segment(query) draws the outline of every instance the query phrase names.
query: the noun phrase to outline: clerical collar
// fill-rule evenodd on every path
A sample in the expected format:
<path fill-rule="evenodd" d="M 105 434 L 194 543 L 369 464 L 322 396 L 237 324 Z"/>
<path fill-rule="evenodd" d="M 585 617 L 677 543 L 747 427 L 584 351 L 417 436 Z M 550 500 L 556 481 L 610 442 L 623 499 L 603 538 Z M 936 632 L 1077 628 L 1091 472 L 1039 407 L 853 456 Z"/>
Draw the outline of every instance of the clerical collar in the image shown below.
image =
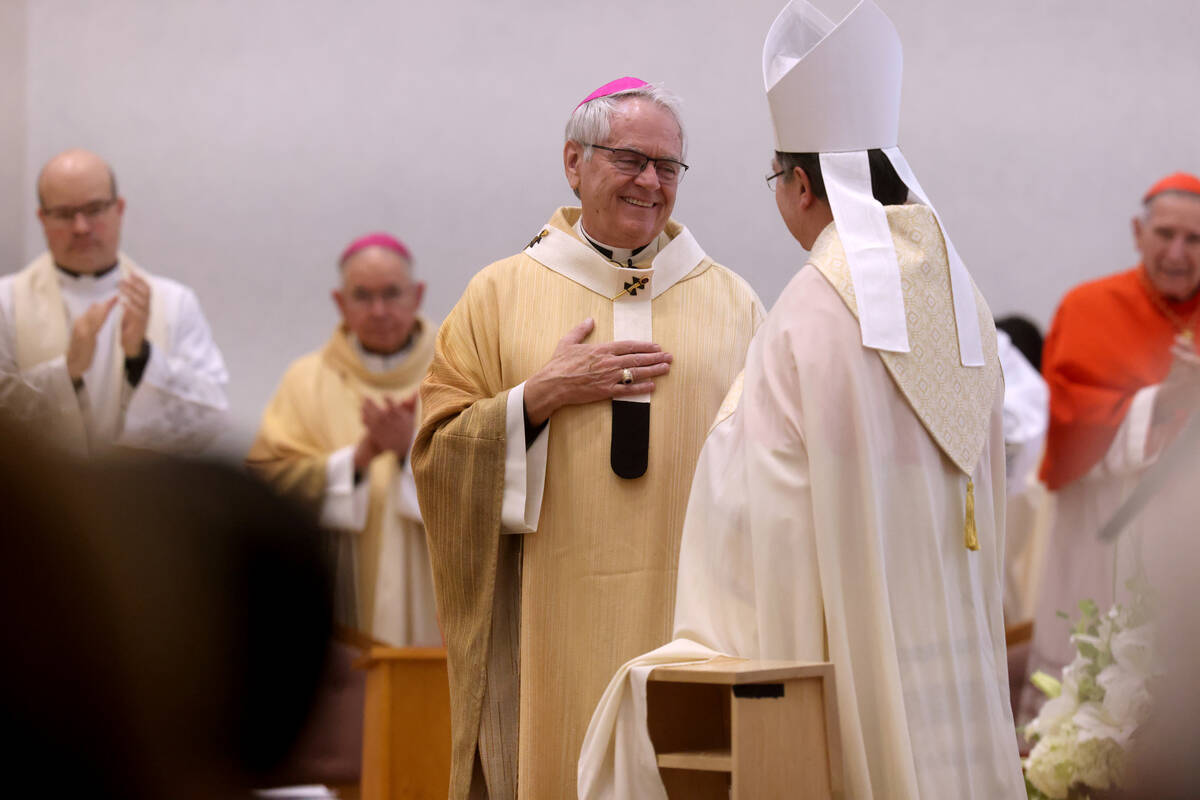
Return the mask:
<path fill-rule="evenodd" d="M 99 280 L 113 272 L 118 268 L 120 262 L 115 262 L 109 267 L 93 273 L 82 273 L 65 267 L 55 262 L 56 269 L 73 279 L 91 278 Z"/>
<path fill-rule="evenodd" d="M 598 242 L 587 233 L 583 226 L 582 215 L 575 225 L 575 229 L 582 239 L 607 259 L 620 266 L 631 268 L 635 266 L 634 261 L 644 263 L 653 259 L 660 249 L 659 243 L 661 236 L 656 236 L 649 244 L 632 249 L 614 247 Z"/>
<path fill-rule="evenodd" d="M 389 354 L 379 354 L 368 351 L 353 333 L 348 333 L 349 341 L 365 368 L 373 374 L 380 374 L 392 371 L 401 365 L 410 352 L 415 337 L 411 335 L 405 344 L 396 352 Z"/>

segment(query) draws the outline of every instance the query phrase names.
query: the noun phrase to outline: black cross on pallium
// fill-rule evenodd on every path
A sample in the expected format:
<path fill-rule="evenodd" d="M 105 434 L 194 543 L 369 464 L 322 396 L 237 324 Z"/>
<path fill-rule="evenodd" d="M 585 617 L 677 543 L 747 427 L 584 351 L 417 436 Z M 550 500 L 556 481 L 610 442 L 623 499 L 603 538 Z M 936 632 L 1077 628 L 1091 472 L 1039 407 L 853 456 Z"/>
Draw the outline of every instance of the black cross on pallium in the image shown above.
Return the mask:
<path fill-rule="evenodd" d="M 542 230 L 539 234 L 532 239 L 527 246 L 527 249 L 533 247 L 537 244 L 544 238 L 548 235 L 548 230 Z"/>
<path fill-rule="evenodd" d="M 648 282 L 648 278 L 636 278 L 631 282 L 624 283 L 624 289 L 631 297 L 636 296 L 638 291 L 644 288 Z"/>

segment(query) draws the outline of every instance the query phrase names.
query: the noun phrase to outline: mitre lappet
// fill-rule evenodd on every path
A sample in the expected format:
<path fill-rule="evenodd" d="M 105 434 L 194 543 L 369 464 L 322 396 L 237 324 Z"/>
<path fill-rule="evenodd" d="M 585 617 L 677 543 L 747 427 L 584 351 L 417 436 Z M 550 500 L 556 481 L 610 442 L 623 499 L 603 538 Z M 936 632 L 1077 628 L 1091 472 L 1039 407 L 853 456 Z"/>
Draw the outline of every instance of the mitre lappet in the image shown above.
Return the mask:
<path fill-rule="evenodd" d="M 872 0 L 863 0 L 840 22 L 836 24 L 809 2 L 793 0 L 778 15 L 766 37 L 763 55 L 764 80 L 778 152 L 817 154 L 847 273 L 843 286 L 827 275 L 859 319 L 863 346 L 877 350 L 901 391 L 941 449 L 966 476 L 966 541 L 974 549 L 973 474 L 987 438 L 991 396 L 999 376 L 994 335 L 983 337 L 983 328 L 991 329 L 990 315 L 933 207 L 898 146 L 899 117 L 903 55 L 899 36 L 888 16 Z M 945 292 L 946 279 L 938 274 L 928 286 L 914 286 L 911 269 L 902 281 L 901 261 L 885 207 L 873 196 L 868 150 L 880 148 L 909 189 L 909 202 L 927 206 L 941 229 L 948 265 L 949 298 Z M 948 313 L 931 312 L 921 298 L 945 299 Z M 931 341 L 916 341 L 941 325 Z"/>

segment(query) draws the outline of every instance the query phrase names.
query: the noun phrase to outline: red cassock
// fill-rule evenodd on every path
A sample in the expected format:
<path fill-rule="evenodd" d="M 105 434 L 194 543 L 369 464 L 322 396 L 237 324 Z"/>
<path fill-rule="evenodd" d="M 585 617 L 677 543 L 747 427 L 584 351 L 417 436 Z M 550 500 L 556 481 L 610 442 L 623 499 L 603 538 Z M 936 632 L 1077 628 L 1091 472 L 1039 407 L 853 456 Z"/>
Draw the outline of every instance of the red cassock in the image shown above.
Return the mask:
<path fill-rule="evenodd" d="M 1171 302 L 1154 295 L 1139 267 L 1084 284 L 1066 294 L 1052 322 L 1043 353 L 1043 373 L 1050 389 L 1050 423 L 1040 477 L 1050 490 L 1056 490 L 1085 475 L 1105 456 L 1139 388 L 1163 382 L 1172 364 L 1171 348 L 1180 330 L 1158 307 L 1161 302 L 1180 320 L 1190 320 L 1193 336 L 1200 332 L 1200 321 L 1195 318 L 1200 307 L 1200 295 L 1183 302 Z"/>

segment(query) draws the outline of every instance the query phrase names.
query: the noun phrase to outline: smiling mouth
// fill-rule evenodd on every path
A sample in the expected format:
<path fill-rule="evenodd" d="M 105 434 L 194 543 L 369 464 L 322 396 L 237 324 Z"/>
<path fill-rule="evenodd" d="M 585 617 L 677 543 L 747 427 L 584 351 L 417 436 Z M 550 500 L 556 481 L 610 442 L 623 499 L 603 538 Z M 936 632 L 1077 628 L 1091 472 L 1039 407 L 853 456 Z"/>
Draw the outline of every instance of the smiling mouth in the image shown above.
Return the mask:
<path fill-rule="evenodd" d="M 639 207 L 646 208 L 650 208 L 654 207 L 655 203 L 640 200 L 630 197 L 622 197 L 622 200 L 627 203 Z"/>

